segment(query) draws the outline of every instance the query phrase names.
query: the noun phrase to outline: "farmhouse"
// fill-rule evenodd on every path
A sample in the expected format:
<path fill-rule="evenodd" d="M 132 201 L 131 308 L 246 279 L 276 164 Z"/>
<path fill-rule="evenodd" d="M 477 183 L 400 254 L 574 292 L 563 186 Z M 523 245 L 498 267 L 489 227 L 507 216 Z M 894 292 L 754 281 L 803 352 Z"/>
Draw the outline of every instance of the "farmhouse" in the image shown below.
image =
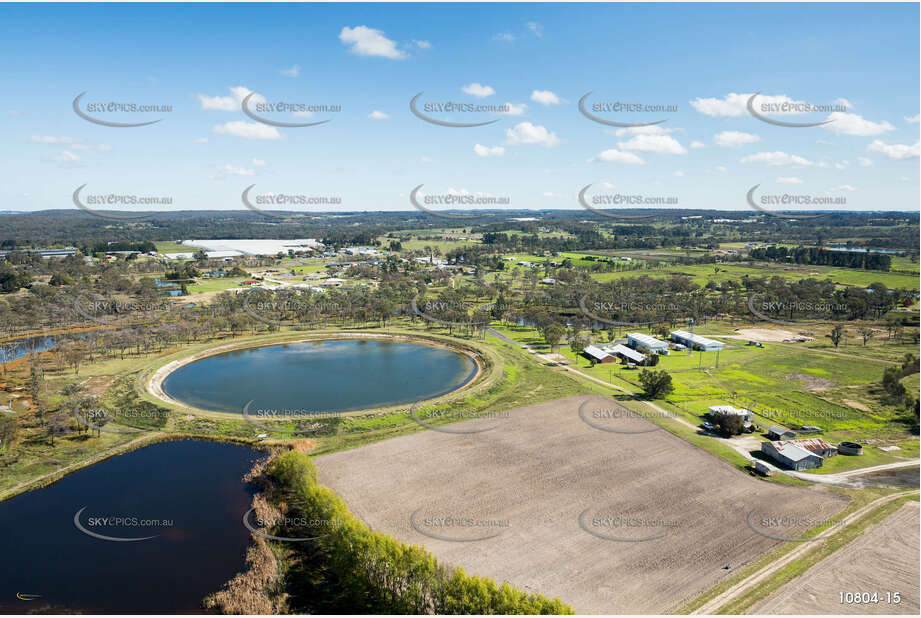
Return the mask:
<path fill-rule="evenodd" d="M 627 333 L 627 338 L 628 346 L 634 349 L 644 349 L 660 354 L 667 354 L 669 349 L 668 343 L 655 338 L 651 336 L 640 333 Z"/>
<path fill-rule="evenodd" d="M 823 457 L 798 446 L 790 442 L 778 441 L 774 442 L 761 442 L 761 451 L 778 462 L 793 470 L 802 470 L 822 467 L 823 463 Z"/>
<path fill-rule="evenodd" d="M 728 405 L 715 405 L 708 408 L 708 416 L 712 417 L 719 413 L 726 413 L 741 416 L 744 423 L 751 423 L 753 416 L 751 411 L 747 409 L 741 409 Z"/>
<path fill-rule="evenodd" d="M 716 341 L 687 331 L 677 330 L 670 333 L 671 340 L 691 348 L 706 351 L 722 350 L 724 345 L 722 342 Z"/>
<path fill-rule="evenodd" d="M 626 363 L 646 364 L 647 356 L 621 344 L 613 345 L 598 346 L 592 345 L 586 346 L 583 352 L 586 356 L 600 363 L 610 363 L 615 362 L 619 359 Z"/>
<path fill-rule="evenodd" d="M 796 432 L 793 431 L 780 426 L 775 425 L 768 428 L 768 437 L 772 440 L 792 439 L 796 437 Z"/>
<path fill-rule="evenodd" d="M 617 357 L 612 355 L 598 347 L 593 345 L 589 345 L 584 348 L 583 353 L 591 359 L 601 363 L 612 363 L 617 362 Z"/>

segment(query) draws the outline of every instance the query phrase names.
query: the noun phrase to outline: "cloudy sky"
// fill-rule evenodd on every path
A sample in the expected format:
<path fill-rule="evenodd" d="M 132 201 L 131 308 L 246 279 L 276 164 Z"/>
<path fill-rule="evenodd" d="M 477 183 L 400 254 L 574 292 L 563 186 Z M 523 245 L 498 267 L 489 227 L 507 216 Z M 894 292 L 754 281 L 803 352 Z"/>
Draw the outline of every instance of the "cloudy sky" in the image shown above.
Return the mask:
<path fill-rule="evenodd" d="M 425 194 L 464 193 L 508 197 L 512 208 L 580 208 L 576 195 L 588 183 L 594 192 L 678 198 L 678 207 L 747 210 L 745 194 L 756 183 L 764 192 L 846 197 L 848 208 L 864 210 L 919 210 L 919 6 L 915 4 L 825 4 L 624 5 L 212 5 L 0 5 L 0 74 L 8 92 L 0 106 L 0 160 L 4 168 L 0 210 L 71 208 L 74 188 L 85 184 L 89 193 L 172 197 L 171 209 L 242 209 L 241 191 L 253 184 L 255 193 L 340 197 L 340 210 L 410 210 L 410 191 L 421 183 Z M 171 111 L 147 113 L 107 111 L 109 102 L 171 106 Z M 73 112 L 74 98 L 86 91 L 77 107 L 88 116 L 108 122 L 161 122 L 129 129 L 93 123 Z M 764 116 L 781 122 L 826 124 L 808 127 L 785 127 L 755 118 L 745 107 L 754 93 Z M 266 106 L 280 102 L 341 111 L 277 112 Z M 603 121 L 652 124 L 628 129 L 593 121 L 580 112 L 579 102 L 588 92 L 584 108 Z M 820 112 L 784 113 L 770 104 L 822 105 Z M 489 125 L 458 127 L 428 122 L 411 113 L 410 102 L 418 93 L 417 110 L 438 122 Z M 437 110 L 447 102 L 508 111 Z M 611 103 L 654 106 L 670 111 L 612 110 Z M 270 123 L 245 115 L 240 104 L 251 93 L 249 109 Z M 278 127 L 270 122 L 309 123 L 330 121 L 308 127 Z"/>

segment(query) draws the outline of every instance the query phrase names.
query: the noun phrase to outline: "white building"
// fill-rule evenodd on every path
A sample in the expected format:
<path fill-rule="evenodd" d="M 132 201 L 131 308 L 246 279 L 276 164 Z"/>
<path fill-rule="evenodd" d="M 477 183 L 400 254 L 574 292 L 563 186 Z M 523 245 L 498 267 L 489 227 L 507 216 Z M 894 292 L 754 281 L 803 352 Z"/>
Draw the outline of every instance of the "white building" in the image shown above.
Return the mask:
<path fill-rule="evenodd" d="M 640 333 L 627 333 L 627 340 L 630 347 L 637 349 L 641 347 L 660 354 L 668 354 L 668 343 L 657 339 L 648 335 Z"/>
<path fill-rule="evenodd" d="M 705 351 L 722 350 L 725 345 L 721 342 L 714 340 L 683 330 L 676 330 L 671 333 L 671 339 L 693 349 L 699 349 Z"/>

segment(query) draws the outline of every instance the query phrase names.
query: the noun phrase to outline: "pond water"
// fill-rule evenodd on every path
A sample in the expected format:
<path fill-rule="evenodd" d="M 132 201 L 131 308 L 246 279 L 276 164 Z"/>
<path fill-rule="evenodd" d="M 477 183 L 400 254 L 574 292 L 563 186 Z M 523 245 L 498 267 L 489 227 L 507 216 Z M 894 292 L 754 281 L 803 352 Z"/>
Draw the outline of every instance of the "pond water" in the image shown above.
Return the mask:
<path fill-rule="evenodd" d="M 187 613 L 201 612 L 201 600 L 243 569 L 250 532 L 242 525 L 242 515 L 250 508 L 251 490 L 241 479 L 261 454 L 245 446 L 186 440 L 154 445 L 106 460 L 67 476 L 51 486 L 20 495 L 0 503 L 0 613 Z M 119 539 L 153 537 L 142 541 L 104 540 L 91 534 Z M 17 594 L 23 595 L 34 600 L 17 600 Z"/>
<path fill-rule="evenodd" d="M 198 408 L 217 411 L 241 413 L 244 406 L 251 401 L 256 408 L 317 412 L 339 412 L 404 404 L 437 397 L 460 387 L 472 379 L 476 372 L 476 365 L 470 357 L 448 349 L 413 343 L 381 340 L 327 340 L 244 349 L 205 358 L 179 368 L 164 379 L 162 387 L 164 392 L 174 399 Z"/>

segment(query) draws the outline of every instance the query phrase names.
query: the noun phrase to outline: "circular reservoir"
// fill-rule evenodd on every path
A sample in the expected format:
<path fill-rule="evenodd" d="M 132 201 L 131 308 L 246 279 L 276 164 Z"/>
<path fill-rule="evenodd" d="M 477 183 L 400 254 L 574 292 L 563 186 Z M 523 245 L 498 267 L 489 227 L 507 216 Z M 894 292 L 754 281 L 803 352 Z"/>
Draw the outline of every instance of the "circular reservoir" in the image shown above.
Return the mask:
<path fill-rule="evenodd" d="M 162 385 L 163 392 L 176 401 L 201 409 L 237 413 L 251 400 L 256 407 L 317 412 L 340 412 L 405 404 L 440 396 L 464 385 L 476 375 L 477 365 L 469 356 L 444 348 L 415 343 L 368 339 L 364 340 L 324 340 L 241 349 L 212 356 L 181 366 L 167 376 Z"/>

